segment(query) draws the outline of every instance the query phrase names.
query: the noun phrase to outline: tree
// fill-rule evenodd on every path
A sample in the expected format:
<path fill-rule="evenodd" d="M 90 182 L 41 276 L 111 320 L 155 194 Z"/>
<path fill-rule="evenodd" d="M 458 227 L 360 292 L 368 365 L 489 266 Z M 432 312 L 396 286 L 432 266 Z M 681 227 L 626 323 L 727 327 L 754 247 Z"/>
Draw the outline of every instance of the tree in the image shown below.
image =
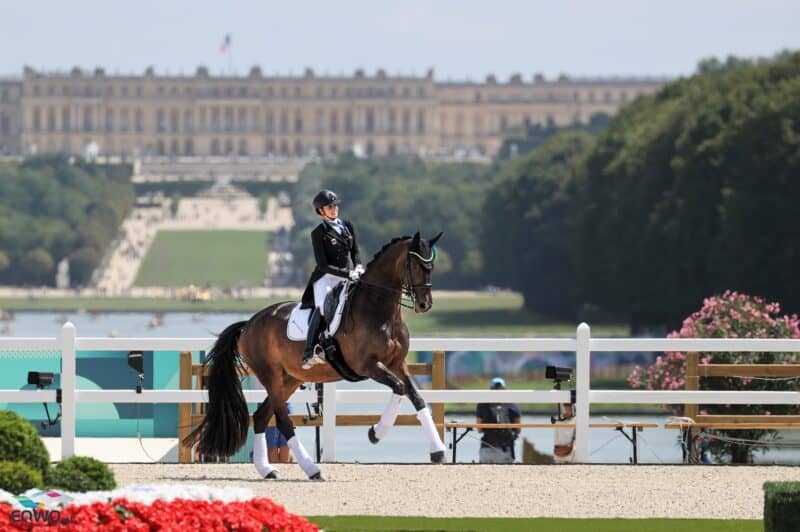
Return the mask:
<path fill-rule="evenodd" d="M 764 299 L 734 292 L 727 291 L 723 294 L 706 298 L 701 309 L 684 320 L 680 330 L 669 333 L 668 338 L 800 338 L 800 320 L 797 315 L 780 315 L 780 305 L 776 302 L 768 302 Z M 646 369 L 637 365 L 629 379 L 630 386 L 638 388 L 677 390 L 685 388 L 686 364 L 686 354 L 681 352 L 667 352 Z M 700 378 L 700 390 L 785 390 L 798 391 L 800 387 L 795 380 L 760 378 L 715 377 L 711 378 Z M 800 353 L 758 353 L 715 352 L 697 354 L 701 364 L 771 364 L 800 362 Z M 800 414 L 798 405 L 706 405 L 703 412 L 710 414 Z M 738 445 L 725 439 L 712 438 L 710 450 L 718 459 L 730 460 L 735 463 L 752 462 L 754 451 L 767 448 L 769 444 L 759 445 Z M 772 430 L 723 431 L 723 435 L 753 441 L 770 439 L 778 433 Z"/>
<path fill-rule="evenodd" d="M 575 264 L 573 254 L 574 229 L 571 214 L 574 192 L 574 180 L 581 167 L 581 160 L 593 143 L 593 136 L 584 132 L 562 132 L 550 138 L 527 156 L 507 168 L 489 190 L 483 211 L 481 241 L 485 258 L 484 266 L 489 282 L 521 291 L 524 296 L 526 308 L 556 318 L 575 319 L 578 305 L 574 282 Z"/>
<path fill-rule="evenodd" d="M 577 184 L 577 262 L 581 299 L 629 318 L 634 330 L 647 326 L 677 324 L 707 293 L 719 293 L 729 288 L 763 294 L 770 299 L 781 299 L 789 309 L 800 309 L 800 281 L 794 273 L 800 266 L 800 219 L 793 214 L 800 191 L 800 157 L 800 128 L 795 117 L 800 116 L 800 52 L 778 60 L 753 62 L 728 60 L 725 67 L 711 62 L 700 66 L 701 74 L 672 82 L 653 95 L 640 98 L 622 108 L 587 156 L 585 172 Z"/>
<path fill-rule="evenodd" d="M 44 249 L 38 248 L 27 252 L 22 256 L 21 265 L 29 274 L 29 279 L 33 282 L 44 284 L 53 284 L 52 278 L 55 273 L 54 269 L 55 265 L 53 260 L 49 253 Z"/>

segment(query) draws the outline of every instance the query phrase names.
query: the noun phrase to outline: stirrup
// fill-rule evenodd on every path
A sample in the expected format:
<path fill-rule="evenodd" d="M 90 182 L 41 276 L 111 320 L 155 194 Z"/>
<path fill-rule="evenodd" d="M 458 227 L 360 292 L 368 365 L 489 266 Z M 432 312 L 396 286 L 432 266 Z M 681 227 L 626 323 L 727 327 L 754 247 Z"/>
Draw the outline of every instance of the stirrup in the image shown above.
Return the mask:
<path fill-rule="evenodd" d="M 313 349 L 312 356 L 307 359 L 302 361 L 301 365 L 301 369 L 307 370 L 314 366 L 326 363 L 324 350 L 320 344 L 316 344 Z"/>

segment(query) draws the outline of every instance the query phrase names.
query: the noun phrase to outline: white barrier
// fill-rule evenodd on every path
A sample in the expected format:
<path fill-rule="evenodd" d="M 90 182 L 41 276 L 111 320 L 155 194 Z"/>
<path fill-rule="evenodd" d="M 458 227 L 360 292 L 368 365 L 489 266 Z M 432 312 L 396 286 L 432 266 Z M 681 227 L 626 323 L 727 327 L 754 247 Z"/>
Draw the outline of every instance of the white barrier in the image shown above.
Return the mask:
<path fill-rule="evenodd" d="M 668 391 L 590 390 L 590 352 L 617 351 L 637 351 L 654 352 L 665 351 L 800 352 L 800 340 L 788 339 L 671 339 L 591 338 L 589 325 L 583 323 L 578 326 L 575 338 L 413 338 L 409 349 L 419 351 L 512 351 L 537 352 L 574 351 L 576 355 L 575 387 L 576 391 L 576 423 L 575 462 L 589 462 L 589 419 L 591 403 L 605 402 L 639 404 L 800 404 L 800 392 L 732 391 Z M 133 390 L 76 390 L 76 351 L 110 350 L 125 351 L 137 350 L 204 351 L 211 347 L 215 338 L 78 338 L 74 325 L 68 322 L 62 327 L 60 338 L 0 338 L 0 350 L 42 350 L 61 351 L 61 391 L 62 403 L 61 436 L 62 458 L 74 455 L 75 433 L 75 408 L 77 403 L 189 403 L 208 402 L 207 390 L 147 390 L 137 393 Z M 567 403 L 570 399 L 570 391 L 516 390 L 421 390 L 422 395 L 428 403 L 467 403 L 496 402 L 536 403 Z M 391 393 L 387 390 L 337 390 L 336 383 L 323 384 L 325 413 L 322 431 L 323 461 L 335 461 L 336 403 L 381 403 L 387 401 Z M 31 403 L 56 402 L 56 390 L 0 390 L 0 402 Z M 316 391 L 299 390 L 289 400 L 293 402 L 316 402 Z M 266 396 L 264 390 L 248 390 L 243 393 L 249 403 L 262 402 Z"/>

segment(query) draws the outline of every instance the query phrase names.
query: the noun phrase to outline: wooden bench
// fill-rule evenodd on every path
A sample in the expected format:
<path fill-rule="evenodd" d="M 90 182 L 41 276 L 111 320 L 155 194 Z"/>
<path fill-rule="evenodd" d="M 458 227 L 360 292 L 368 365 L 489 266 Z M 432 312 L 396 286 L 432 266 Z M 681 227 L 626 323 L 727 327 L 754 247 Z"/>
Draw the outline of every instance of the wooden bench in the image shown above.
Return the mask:
<path fill-rule="evenodd" d="M 575 423 L 500 423 L 496 424 L 457 422 L 448 422 L 443 424 L 444 430 L 452 430 L 452 462 L 456 463 L 457 443 L 474 429 L 510 429 L 539 428 L 575 428 Z M 646 428 L 656 428 L 660 426 L 655 423 L 600 422 L 596 423 L 590 423 L 589 428 L 612 428 L 620 432 L 632 445 L 633 456 L 632 463 L 638 465 L 638 449 L 637 432 L 641 432 Z M 465 429 L 463 433 L 458 437 L 457 429 Z M 631 435 L 624 431 L 629 428 L 631 429 Z"/>

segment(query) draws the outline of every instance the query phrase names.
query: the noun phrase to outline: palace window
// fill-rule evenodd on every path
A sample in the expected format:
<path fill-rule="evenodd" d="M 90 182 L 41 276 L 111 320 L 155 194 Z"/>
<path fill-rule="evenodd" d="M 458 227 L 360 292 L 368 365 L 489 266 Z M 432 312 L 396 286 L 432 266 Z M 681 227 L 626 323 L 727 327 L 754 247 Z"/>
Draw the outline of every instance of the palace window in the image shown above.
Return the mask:
<path fill-rule="evenodd" d="M 166 117 L 165 113 L 163 109 L 157 109 L 157 132 L 166 132 Z"/>
<path fill-rule="evenodd" d="M 289 122 L 288 111 L 284 109 L 284 110 L 281 111 L 280 126 L 280 131 L 283 132 L 288 132 L 289 128 Z"/>
<path fill-rule="evenodd" d="M 83 131 L 93 131 L 93 114 L 92 109 L 89 105 L 84 108 L 83 119 Z"/>
<path fill-rule="evenodd" d="M 226 107 L 224 117 L 224 128 L 226 132 L 230 132 L 234 130 L 234 112 L 232 107 Z M 226 153 L 230 153 L 231 149 L 230 151 L 226 151 Z"/>
<path fill-rule="evenodd" d="M 184 132 L 192 132 L 194 128 L 193 119 L 193 114 L 192 110 L 185 110 L 184 115 Z"/>
<path fill-rule="evenodd" d="M 344 124 L 344 128 L 346 133 L 353 133 L 353 118 L 352 111 L 348 109 L 345 111 Z"/>
<path fill-rule="evenodd" d="M 144 132 L 144 114 L 141 109 L 137 109 L 135 113 L 135 126 L 137 132 Z"/>
<path fill-rule="evenodd" d="M 189 156 L 193 156 L 194 154 L 194 149 L 193 142 L 190 138 L 185 140 L 184 149 L 184 155 Z"/>
<path fill-rule="evenodd" d="M 425 133 L 426 129 L 426 121 L 425 114 L 424 110 L 420 109 L 417 115 L 417 133 Z"/>
<path fill-rule="evenodd" d="M 170 131 L 175 132 L 179 132 L 179 110 L 173 109 L 170 113 Z"/>
<path fill-rule="evenodd" d="M 371 107 L 366 110 L 366 132 L 370 133 L 374 132 L 375 126 L 375 122 L 374 111 Z"/>
<path fill-rule="evenodd" d="M 303 124 L 302 113 L 299 109 L 295 111 L 294 122 L 294 128 L 295 132 L 300 133 L 303 131 Z"/>
<path fill-rule="evenodd" d="M 226 155 L 230 155 L 234 153 L 233 141 L 230 139 L 226 139 L 225 143 L 225 147 L 224 154 Z"/>
<path fill-rule="evenodd" d="M 215 138 L 214 138 L 211 143 L 211 154 L 214 155 L 220 155 L 220 144 L 219 139 Z"/>
<path fill-rule="evenodd" d="M 41 127 L 41 111 L 39 107 L 34 107 L 33 110 L 32 127 L 34 131 L 40 131 Z"/>
<path fill-rule="evenodd" d="M 47 115 L 47 130 L 52 132 L 56 130 L 56 113 L 54 108 L 48 108 Z"/>
<path fill-rule="evenodd" d="M 70 110 L 68 107 L 63 107 L 62 110 L 61 123 L 61 127 L 62 131 L 68 131 L 71 129 Z"/>
<path fill-rule="evenodd" d="M 238 145 L 238 155 L 243 156 L 249 155 L 248 154 L 248 148 L 247 141 L 244 139 L 240 139 Z"/>
<path fill-rule="evenodd" d="M 274 114 L 272 110 L 267 110 L 266 115 L 266 131 L 269 132 L 273 132 L 274 130 L 275 125 Z"/>
<path fill-rule="evenodd" d="M 330 132 L 335 133 L 337 133 L 338 129 L 338 115 L 336 111 L 332 110 L 330 113 Z"/>
<path fill-rule="evenodd" d="M 108 133 L 114 131 L 114 113 L 112 109 L 107 109 L 105 119 L 105 128 Z"/>
<path fill-rule="evenodd" d="M 120 124 L 122 132 L 126 132 L 130 130 L 129 109 L 122 109 L 120 112 Z"/>

